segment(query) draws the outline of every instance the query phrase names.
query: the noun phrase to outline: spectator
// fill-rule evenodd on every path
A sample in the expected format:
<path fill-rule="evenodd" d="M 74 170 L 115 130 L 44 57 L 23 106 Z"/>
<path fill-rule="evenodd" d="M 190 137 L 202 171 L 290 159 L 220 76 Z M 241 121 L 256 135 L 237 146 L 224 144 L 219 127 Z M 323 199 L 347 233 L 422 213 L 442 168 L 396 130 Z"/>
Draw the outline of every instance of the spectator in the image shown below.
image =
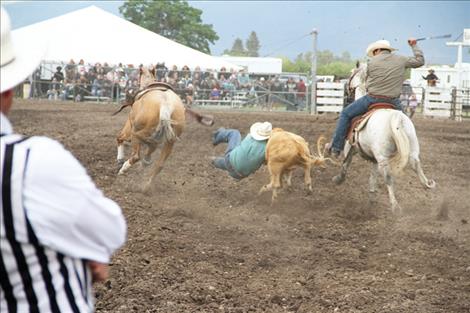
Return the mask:
<path fill-rule="evenodd" d="M 112 69 L 107 62 L 104 62 L 102 67 L 103 69 L 103 74 L 105 75 L 109 74 L 107 73 L 112 70 Z"/>
<path fill-rule="evenodd" d="M 211 163 L 215 167 L 219 169 L 226 170 L 230 176 L 238 180 L 245 178 L 253 173 L 265 163 L 265 153 L 266 145 L 272 131 L 272 125 L 268 122 L 256 122 L 250 128 L 250 132 L 242 141 L 241 136 L 239 131 L 235 129 L 230 129 L 220 128 L 212 135 L 212 143 L 215 146 L 223 142 L 229 143 L 228 144 L 223 157 L 213 157 Z"/>
<path fill-rule="evenodd" d="M 188 84 L 185 90 L 185 98 L 186 106 L 191 107 L 193 102 L 194 94 L 194 87 L 192 84 Z"/>
<path fill-rule="evenodd" d="M 14 132 L 7 117 L 13 102 L 13 89 L 27 74 L 32 72 L 40 60 L 39 47 L 27 41 L 22 41 L 11 34 L 9 17 L 2 6 L 1 11 L 1 46 L 2 58 L 0 88 L 0 125 L 1 131 L 0 144 L 2 156 L 1 170 L 3 183 L 0 228 L 1 293 L 0 312 L 94 312 L 92 282 L 106 280 L 108 275 L 108 264 L 111 254 L 125 242 L 125 221 L 119 206 L 103 194 L 95 185 L 78 160 L 57 141 L 41 136 L 25 137 Z"/>
<path fill-rule="evenodd" d="M 102 97 L 103 95 L 103 90 L 104 82 L 103 75 L 99 73 L 92 83 L 92 87 L 91 92 L 92 96 L 98 97 Z"/>
<path fill-rule="evenodd" d="M 157 61 L 156 68 L 156 75 L 157 81 L 161 82 L 165 82 L 168 71 L 167 67 L 165 66 L 165 62 L 159 63 Z"/>
<path fill-rule="evenodd" d="M 306 107 L 306 101 L 305 103 L 306 97 L 306 87 L 305 83 L 301 77 L 296 87 L 297 91 L 296 98 L 297 96 L 297 104 L 300 111 Z"/>
<path fill-rule="evenodd" d="M 237 80 L 238 78 L 238 85 L 241 90 L 248 91 L 249 89 L 250 82 L 248 74 L 244 71 L 246 70 L 241 70 L 238 75 Z"/>
<path fill-rule="evenodd" d="M 61 66 L 57 66 L 56 68 L 56 72 L 53 74 L 53 78 L 55 78 L 57 82 L 62 83 L 64 79 L 64 74 L 62 72 L 62 68 Z"/>
<path fill-rule="evenodd" d="M 91 92 L 91 86 L 89 86 L 88 81 L 85 75 L 83 73 L 78 80 L 76 82 L 74 86 L 74 100 L 75 102 L 79 102 L 84 101 L 86 95 L 90 94 Z"/>
<path fill-rule="evenodd" d="M 53 75 L 51 82 L 50 88 L 47 93 L 48 93 L 48 99 L 52 99 L 57 100 L 62 88 L 64 80 L 64 75 L 62 72 L 62 67 L 57 65 L 56 70 L 56 71 Z"/>
<path fill-rule="evenodd" d="M 296 110 L 295 106 L 296 90 L 297 85 L 293 78 L 291 77 L 289 77 L 286 83 L 287 93 L 288 91 L 286 99 L 289 103 L 287 103 L 287 107 L 292 109 L 295 110 Z M 294 107 L 291 106 L 295 105 L 294 106 Z"/>
<path fill-rule="evenodd" d="M 216 87 L 214 87 L 211 91 L 210 96 L 210 100 L 220 100 L 221 96 L 221 94 L 220 90 Z"/>
<path fill-rule="evenodd" d="M 209 85 L 211 89 L 215 88 L 220 89 L 220 86 L 218 81 L 213 72 L 212 71 L 209 75 L 208 80 Z"/>
<path fill-rule="evenodd" d="M 191 72 L 188 66 L 186 65 L 184 65 L 181 71 L 181 77 L 187 79 L 185 80 L 189 80 L 191 76 Z"/>
<path fill-rule="evenodd" d="M 39 66 L 33 73 L 31 76 L 31 86 L 29 98 L 38 98 L 42 96 L 41 83 L 41 66 Z"/>
<path fill-rule="evenodd" d="M 202 81 L 202 74 L 201 70 L 199 66 L 197 66 L 192 74 L 192 84 L 193 84 L 195 88 L 200 88 L 200 85 Z"/>
<path fill-rule="evenodd" d="M 85 63 L 83 59 L 80 59 L 79 64 L 77 66 L 77 72 L 79 76 L 83 76 L 82 75 L 86 76 L 88 71 L 87 66 L 86 68 Z"/>
<path fill-rule="evenodd" d="M 439 79 L 435 74 L 434 70 L 432 69 L 431 69 L 427 72 L 429 73 L 426 77 L 422 76 L 423 79 L 427 81 L 427 85 L 430 87 L 435 87 L 437 82 Z"/>
<path fill-rule="evenodd" d="M 203 99 L 207 99 L 210 97 L 211 89 L 209 81 L 209 78 L 205 78 L 207 79 L 203 79 L 200 85 L 200 93 Z"/>
<path fill-rule="evenodd" d="M 256 93 L 258 97 L 258 102 L 263 108 L 266 106 L 267 100 L 267 92 L 265 91 L 269 90 L 269 86 L 267 86 L 266 81 L 264 77 L 260 77 L 259 80 L 260 81 L 255 82 L 255 87 Z"/>
<path fill-rule="evenodd" d="M 67 81 L 72 81 L 76 79 L 77 73 L 77 68 L 73 59 L 71 59 L 67 65 L 65 67 L 65 79 L 69 80 Z"/>
<path fill-rule="evenodd" d="M 283 100 L 279 97 L 281 96 L 283 91 L 284 91 L 284 88 L 281 81 L 280 81 L 278 76 L 275 76 L 272 80 L 271 78 L 270 87 L 271 92 L 269 102 L 270 102 L 270 106 L 272 106 L 272 103 L 276 101 Z"/>
<path fill-rule="evenodd" d="M 58 98 L 59 93 L 58 88 L 58 83 L 56 78 L 54 77 L 52 80 L 50 87 L 51 88 L 47 90 L 47 99 L 50 100 L 57 100 Z"/>
<path fill-rule="evenodd" d="M 171 70 L 169 71 L 168 76 L 168 83 L 176 88 L 178 80 L 179 76 L 179 72 L 177 66 L 175 65 L 173 65 Z"/>

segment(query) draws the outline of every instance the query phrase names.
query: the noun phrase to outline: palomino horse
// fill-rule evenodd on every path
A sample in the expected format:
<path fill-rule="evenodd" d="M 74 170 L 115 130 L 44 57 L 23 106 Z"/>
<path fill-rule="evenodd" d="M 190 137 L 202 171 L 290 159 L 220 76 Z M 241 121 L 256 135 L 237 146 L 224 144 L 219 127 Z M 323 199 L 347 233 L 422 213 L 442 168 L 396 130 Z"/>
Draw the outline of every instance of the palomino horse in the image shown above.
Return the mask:
<path fill-rule="evenodd" d="M 163 164 L 170 154 L 173 148 L 174 143 L 181 135 L 185 126 L 185 108 L 179 96 L 170 88 L 166 88 L 159 85 L 152 87 L 151 83 L 155 82 L 154 69 L 150 70 L 146 68 L 141 68 L 140 83 L 141 88 L 149 87 L 137 94 L 125 125 L 121 131 L 117 139 L 118 147 L 118 163 L 122 164 L 118 174 L 124 174 L 132 165 L 141 160 L 142 146 L 147 147 L 146 152 L 142 160 L 144 165 L 149 165 L 151 161 L 151 155 L 156 149 L 158 144 L 164 144 L 160 154 L 152 169 L 150 177 L 143 190 L 149 190 L 156 175 L 161 171 Z M 130 141 L 132 146 L 132 156 L 124 163 L 124 141 Z"/>
<path fill-rule="evenodd" d="M 380 109 L 373 112 L 366 125 L 356 132 L 353 145 L 347 140 L 344 151 L 345 156 L 340 174 L 334 177 L 333 180 L 336 184 L 341 184 L 345 179 L 348 168 L 350 165 L 354 154 L 358 152 L 365 159 L 373 162 L 372 169 L 369 180 L 369 190 L 371 198 L 375 195 L 377 187 L 377 177 L 379 173 L 384 177 L 388 191 L 392 212 L 396 213 L 397 209 L 401 213 L 401 208 L 396 200 L 394 188 L 394 177 L 401 173 L 409 163 L 414 171 L 418 176 L 422 185 L 426 188 L 430 189 L 434 188 L 436 184 L 433 180 L 427 179 L 422 169 L 419 157 L 420 148 L 414 125 L 408 117 L 401 111 L 390 109 Z"/>

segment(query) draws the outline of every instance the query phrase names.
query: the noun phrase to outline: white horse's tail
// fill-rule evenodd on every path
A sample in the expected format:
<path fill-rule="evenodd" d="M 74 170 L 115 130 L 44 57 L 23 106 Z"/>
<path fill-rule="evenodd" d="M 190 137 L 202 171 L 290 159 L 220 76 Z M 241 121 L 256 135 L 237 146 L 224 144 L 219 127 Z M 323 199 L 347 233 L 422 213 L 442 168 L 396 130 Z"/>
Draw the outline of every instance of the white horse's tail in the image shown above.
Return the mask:
<path fill-rule="evenodd" d="M 170 118 L 173 112 L 174 106 L 166 102 L 163 102 L 160 107 L 160 120 L 157 128 L 153 136 L 153 138 L 157 141 L 171 142 L 176 141 L 177 137 L 173 129 L 174 121 Z"/>
<path fill-rule="evenodd" d="M 400 111 L 393 111 L 390 122 L 392 137 L 395 143 L 397 150 L 396 154 L 390 159 L 390 164 L 391 170 L 393 174 L 397 175 L 401 173 L 408 163 L 410 154 L 410 142 L 408 137 L 405 131 L 403 121 L 403 116 Z"/>

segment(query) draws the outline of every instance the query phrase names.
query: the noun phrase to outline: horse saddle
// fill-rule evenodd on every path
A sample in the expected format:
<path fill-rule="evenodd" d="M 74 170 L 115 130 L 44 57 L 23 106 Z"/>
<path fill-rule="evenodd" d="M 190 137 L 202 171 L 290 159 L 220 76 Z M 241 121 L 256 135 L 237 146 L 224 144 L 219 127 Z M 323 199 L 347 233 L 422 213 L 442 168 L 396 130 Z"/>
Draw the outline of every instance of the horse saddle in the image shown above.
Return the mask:
<path fill-rule="evenodd" d="M 171 85 L 161 82 L 152 82 L 143 89 L 135 90 L 137 89 L 131 89 L 126 92 L 125 99 L 125 104 L 121 105 L 120 109 L 112 114 L 113 116 L 117 114 L 125 108 L 125 107 L 134 105 L 133 104 L 133 103 L 141 98 L 147 93 L 151 91 L 156 90 L 165 91 L 170 90 L 174 91 L 173 87 Z"/>
<path fill-rule="evenodd" d="M 369 106 L 367 112 L 360 116 L 355 117 L 352 121 L 348 130 L 347 139 L 352 146 L 357 142 L 357 134 L 366 126 L 369 119 L 376 110 L 383 109 L 395 109 L 394 104 L 384 103 L 376 103 Z"/>
<path fill-rule="evenodd" d="M 165 91 L 170 90 L 174 91 L 173 87 L 170 85 L 166 83 L 162 82 L 152 82 L 143 89 L 138 91 L 137 92 L 134 97 L 132 101 L 132 103 L 140 99 L 141 98 L 147 93 L 154 90 Z"/>

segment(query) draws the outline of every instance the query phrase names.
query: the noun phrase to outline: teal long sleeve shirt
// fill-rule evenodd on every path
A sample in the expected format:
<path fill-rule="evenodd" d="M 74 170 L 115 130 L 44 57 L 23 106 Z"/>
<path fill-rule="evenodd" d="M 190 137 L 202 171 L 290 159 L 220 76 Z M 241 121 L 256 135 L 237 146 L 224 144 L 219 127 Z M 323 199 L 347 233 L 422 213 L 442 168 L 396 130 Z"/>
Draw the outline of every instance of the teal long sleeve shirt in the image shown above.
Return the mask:
<path fill-rule="evenodd" d="M 248 176 L 253 173 L 260 168 L 265 161 L 265 153 L 267 141 L 268 140 L 258 141 L 252 138 L 251 135 L 247 135 L 237 147 L 233 149 L 230 153 L 230 163 L 237 173 L 244 177 Z"/>

